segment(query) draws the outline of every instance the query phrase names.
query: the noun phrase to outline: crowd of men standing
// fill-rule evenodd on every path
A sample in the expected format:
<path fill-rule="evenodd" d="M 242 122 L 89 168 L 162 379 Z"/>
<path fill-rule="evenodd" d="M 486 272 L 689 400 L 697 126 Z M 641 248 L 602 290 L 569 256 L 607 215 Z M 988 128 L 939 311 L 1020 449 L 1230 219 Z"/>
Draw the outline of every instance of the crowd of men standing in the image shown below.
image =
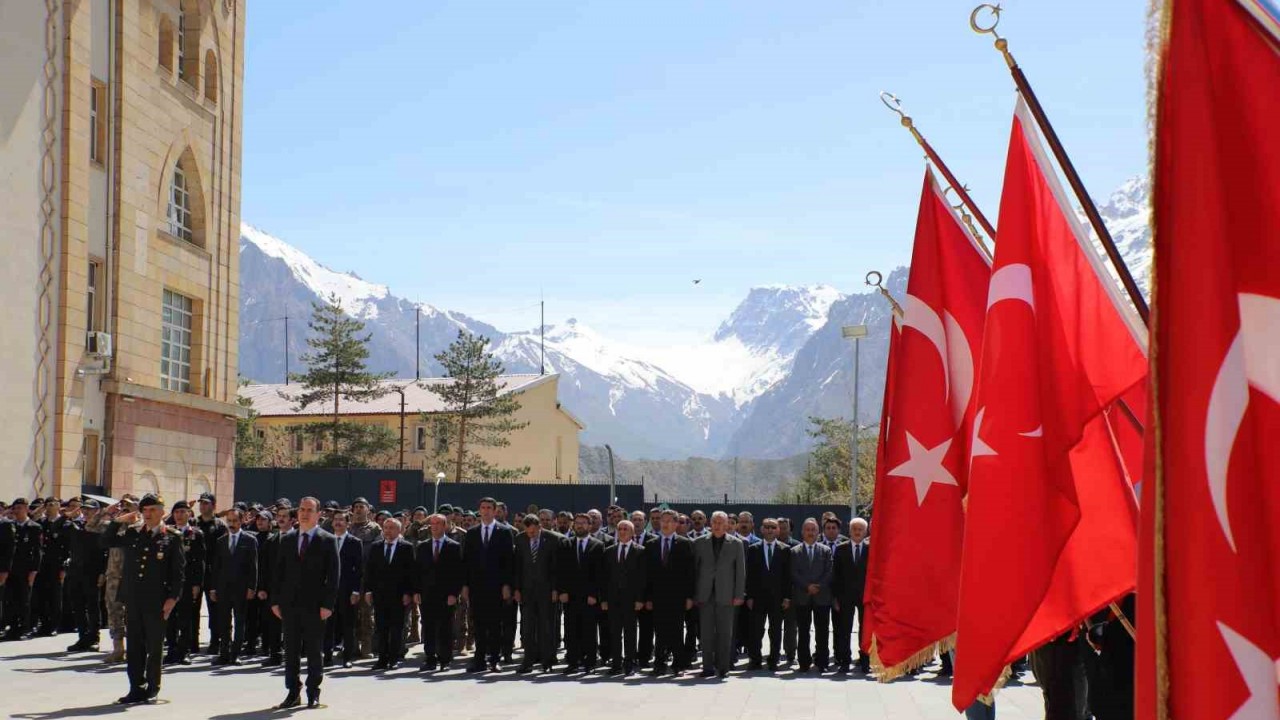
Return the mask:
<path fill-rule="evenodd" d="M 653 677 L 690 671 L 700 656 L 700 676 L 725 678 L 743 655 L 750 671 L 869 672 L 867 655 L 854 652 L 854 626 L 860 627 L 868 552 L 867 523 L 856 517 L 846 526 L 832 514 L 803 520 L 796 538 L 788 518 L 755 519 L 749 512 L 681 513 L 662 507 L 628 513 L 619 507 L 575 513 L 545 509 L 517 514 L 488 497 L 473 512 L 450 506 L 377 514 L 363 497 L 346 507 L 312 498 L 218 509 L 211 493 L 167 508 L 157 496 L 127 497 L 107 507 L 92 499 L 14 501 L 0 516 L 0 628 L 6 641 L 75 630 L 80 636 L 67 652 L 98 652 L 103 617 L 113 643 L 106 662 L 128 661 L 130 690 L 120 703 L 146 702 L 158 696 L 163 664 L 188 664 L 199 653 L 200 617 L 207 618 L 212 665 L 238 665 L 253 657 L 265 667 L 284 665 L 288 695 L 280 707 L 300 706 L 304 687 L 309 707 L 318 704 L 324 668 L 372 659 L 374 670 L 393 670 L 408 660 L 410 646 L 422 644 L 421 670 L 442 671 L 470 651 L 467 672 L 501 671 L 521 648 L 518 672 L 632 674 L 646 668 Z"/>

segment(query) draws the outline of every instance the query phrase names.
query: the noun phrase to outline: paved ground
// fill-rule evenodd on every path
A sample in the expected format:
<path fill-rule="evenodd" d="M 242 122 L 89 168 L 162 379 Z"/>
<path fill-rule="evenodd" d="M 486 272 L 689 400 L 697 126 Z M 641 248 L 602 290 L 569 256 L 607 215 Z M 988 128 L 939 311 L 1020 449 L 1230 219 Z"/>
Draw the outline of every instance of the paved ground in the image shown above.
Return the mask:
<path fill-rule="evenodd" d="M 448 720 L 609 720 L 622 707 L 630 718 L 697 720 L 800 720 L 808 718 L 827 720 L 905 720 L 961 717 L 949 706 L 950 684 L 927 670 L 918 677 L 882 684 L 856 676 L 845 678 L 735 672 L 723 683 L 687 676 L 678 680 L 634 676 L 626 679 L 552 675 L 517 676 L 512 670 L 495 675 L 468 676 L 459 669 L 432 675 L 415 672 L 421 651 L 411 650 L 408 666 L 389 674 L 371 674 L 367 660 L 351 670 L 330 671 L 323 686 L 323 708 L 314 711 L 270 711 L 285 695 L 280 671 L 268 672 L 252 665 L 212 670 L 201 655 L 193 666 L 166 668 L 160 704 L 125 708 L 111 703 L 128 689 L 123 666 L 104 666 L 98 654 L 67 654 L 63 650 L 75 637 L 68 635 L 0 645 L 0 717 L 36 720 L 120 715 L 130 718 L 208 718 L 226 720 L 279 717 L 302 712 L 304 717 L 372 718 L 378 720 L 425 717 L 443 707 Z M 1039 688 L 1012 682 L 999 696 L 998 717 L 1002 720 L 1043 719 Z"/>

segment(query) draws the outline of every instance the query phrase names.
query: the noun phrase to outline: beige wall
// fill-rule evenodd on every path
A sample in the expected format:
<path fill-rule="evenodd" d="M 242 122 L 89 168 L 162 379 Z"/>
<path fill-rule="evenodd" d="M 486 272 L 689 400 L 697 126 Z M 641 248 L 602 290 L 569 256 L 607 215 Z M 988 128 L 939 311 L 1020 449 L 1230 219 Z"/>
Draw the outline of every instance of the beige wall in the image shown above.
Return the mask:
<path fill-rule="evenodd" d="M 579 482 L 579 426 L 557 404 L 559 378 L 555 377 L 517 394 L 521 407 L 515 418 L 529 425 L 509 435 L 510 445 L 502 448 L 478 448 L 477 452 L 488 462 L 501 468 L 531 467 L 526 482 Z M 422 421 L 420 413 L 409 413 L 405 419 L 405 468 L 422 468 L 429 478 L 443 470 L 452 481 L 453 473 L 451 467 L 436 467 L 431 423 Z M 255 423 L 258 428 L 272 427 L 283 428 L 325 420 L 318 416 L 260 416 Z M 347 420 L 381 424 L 398 435 L 400 426 L 399 414 L 371 416 L 346 416 Z M 427 452 L 420 452 L 415 448 L 416 427 L 427 427 Z M 298 459 L 305 461 L 316 457 L 316 451 L 308 438 L 303 445 L 304 450 Z"/>
<path fill-rule="evenodd" d="M 60 65 L 60 49 L 45 47 L 45 3 L 8 0 L 0 3 L 0 254 L 0 285 L 4 290 L 4 310 L 0 315 L 0 403 L 5 429 L 0 438 L 0 497 L 7 502 L 19 495 L 34 495 L 52 482 L 53 416 L 52 373 L 46 386 L 47 421 L 44 425 L 46 447 L 41 464 L 46 467 L 43 487 L 37 487 L 36 439 L 42 428 L 36 416 L 40 401 L 36 389 L 39 364 L 41 268 L 44 264 L 41 242 L 42 208 L 41 156 L 44 145 L 41 133 L 46 111 L 52 119 L 50 145 L 55 153 L 51 178 L 51 227 L 49 293 L 49 310 L 57 312 L 57 269 L 58 191 L 56 155 L 59 129 L 57 105 L 46 108 L 44 100 L 44 65 L 49 58 L 55 73 Z M 56 342 L 58 325 L 51 315 L 47 339 L 51 348 Z M 54 371 L 51 353 L 47 371 Z"/>

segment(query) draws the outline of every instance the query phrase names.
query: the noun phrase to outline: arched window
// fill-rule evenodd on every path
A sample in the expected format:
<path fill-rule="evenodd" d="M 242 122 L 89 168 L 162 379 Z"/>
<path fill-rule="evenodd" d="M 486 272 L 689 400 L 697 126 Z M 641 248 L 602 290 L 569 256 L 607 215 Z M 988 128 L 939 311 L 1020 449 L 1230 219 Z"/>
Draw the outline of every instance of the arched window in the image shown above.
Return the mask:
<path fill-rule="evenodd" d="M 206 51 L 204 63 L 204 96 L 208 100 L 216 103 L 218 90 L 217 83 L 218 74 L 217 69 L 216 57 L 212 49 Z"/>
<path fill-rule="evenodd" d="M 193 87 L 198 87 L 198 79 L 201 59 L 199 54 L 201 19 L 197 0 L 182 0 L 178 18 L 177 65 L 179 78 Z"/>
<path fill-rule="evenodd" d="M 171 72 L 173 71 L 174 49 L 174 29 L 172 24 L 168 17 L 162 15 L 160 19 L 159 28 L 158 55 L 158 60 L 159 66 Z"/>
<path fill-rule="evenodd" d="M 184 151 L 175 164 L 170 179 L 168 191 L 166 216 L 168 232 L 171 236 L 204 248 L 203 215 L 203 205 L 199 179 L 190 149 Z"/>

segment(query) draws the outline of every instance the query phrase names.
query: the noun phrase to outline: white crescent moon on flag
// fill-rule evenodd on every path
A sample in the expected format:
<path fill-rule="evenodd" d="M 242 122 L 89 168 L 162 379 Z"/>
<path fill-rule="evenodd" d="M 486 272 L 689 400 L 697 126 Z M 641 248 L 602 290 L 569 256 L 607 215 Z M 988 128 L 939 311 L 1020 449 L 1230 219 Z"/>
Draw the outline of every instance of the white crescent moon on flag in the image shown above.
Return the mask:
<path fill-rule="evenodd" d="M 1280 403 L 1280 299 L 1254 294 L 1241 293 L 1238 297 L 1240 312 L 1240 330 L 1227 350 L 1213 385 L 1205 418 L 1205 455 L 1206 477 L 1213 506 L 1225 537 L 1233 552 L 1236 548 L 1227 506 L 1227 486 L 1229 462 L 1239 429 L 1249 402 L 1249 385 Z"/>
<path fill-rule="evenodd" d="M 912 295 L 907 293 L 902 328 L 914 328 L 927 338 L 936 349 L 942 364 L 945 393 L 949 402 L 954 425 L 958 427 L 968 406 L 972 393 L 974 378 L 972 354 L 967 338 L 956 319 L 947 311 L 942 317 L 927 303 Z"/>
<path fill-rule="evenodd" d="M 1034 313 L 1035 309 L 1034 289 L 1031 271 L 1027 264 L 1011 264 L 1000 268 L 993 273 L 990 281 L 987 308 L 988 312 L 996 303 L 1005 300 L 1020 300 L 1026 303 Z"/>

